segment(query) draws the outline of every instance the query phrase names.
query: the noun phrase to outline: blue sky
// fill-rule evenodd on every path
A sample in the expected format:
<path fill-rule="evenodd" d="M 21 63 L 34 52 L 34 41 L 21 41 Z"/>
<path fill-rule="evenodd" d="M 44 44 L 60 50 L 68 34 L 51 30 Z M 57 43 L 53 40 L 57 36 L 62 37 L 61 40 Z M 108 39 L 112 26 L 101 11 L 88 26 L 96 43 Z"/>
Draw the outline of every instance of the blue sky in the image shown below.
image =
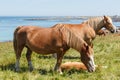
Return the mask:
<path fill-rule="evenodd" d="M 0 0 L 0 16 L 94 16 L 111 15 L 120 15 L 120 0 Z"/>

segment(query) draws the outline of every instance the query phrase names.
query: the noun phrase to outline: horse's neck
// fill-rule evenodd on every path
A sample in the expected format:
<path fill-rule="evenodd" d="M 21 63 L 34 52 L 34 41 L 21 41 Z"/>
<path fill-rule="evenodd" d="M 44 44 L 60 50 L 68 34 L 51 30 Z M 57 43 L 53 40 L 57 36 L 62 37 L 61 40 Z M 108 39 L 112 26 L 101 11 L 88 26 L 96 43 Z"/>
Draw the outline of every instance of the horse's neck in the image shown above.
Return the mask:
<path fill-rule="evenodd" d="M 63 24 L 62 25 L 58 25 L 57 27 L 60 32 L 61 32 L 64 37 L 65 35 L 64 39 L 65 37 L 65 41 L 69 47 L 74 49 L 78 51 L 82 50 L 81 49 L 81 45 L 82 46 L 84 42 L 85 44 L 85 41 L 74 33 L 71 29 Z"/>
<path fill-rule="evenodd" d="M 96 31 L 94 32 L 98 32 L 104 25 L 104 22 L 102 17 L 98 18 L 90 19 L 84 23 L 90 24 L 88 25 L 90 26 Z"/>

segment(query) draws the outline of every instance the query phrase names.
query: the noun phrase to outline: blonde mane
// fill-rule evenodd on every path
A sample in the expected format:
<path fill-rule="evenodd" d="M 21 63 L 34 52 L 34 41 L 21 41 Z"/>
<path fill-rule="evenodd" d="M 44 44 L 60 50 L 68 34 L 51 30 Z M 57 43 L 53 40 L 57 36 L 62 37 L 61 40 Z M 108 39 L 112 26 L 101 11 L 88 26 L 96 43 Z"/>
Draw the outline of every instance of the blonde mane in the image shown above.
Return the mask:
<path fill-rule="evenodd" d="M 93 27 L 95 31 L 102 28 L 104 25 L 104 17 L 93 17 L 95 18 L 91 18 L 86 21 L 82 22 L 84 23 L 87 23 L 88 24 L 92 27 Z"/>
<path fill-rule="evenodd" d="M 62 33 L 62 35 L 64 35 L 66 37 L 66 42 L 67 42 L 67 44 L 69 47 L 76 49 L 77 51 L 80 51 L 83 44 L 88 44 L 81 38 L 79 36 L 75 35 L 75 33 L 70 28 L 65 26 L 69 26 L 69 24 L 67 25 L 67 24 L 58 24 L 53 27 L 57 29 Z M 64 34 L 65 34 L 65 35 Z"/>

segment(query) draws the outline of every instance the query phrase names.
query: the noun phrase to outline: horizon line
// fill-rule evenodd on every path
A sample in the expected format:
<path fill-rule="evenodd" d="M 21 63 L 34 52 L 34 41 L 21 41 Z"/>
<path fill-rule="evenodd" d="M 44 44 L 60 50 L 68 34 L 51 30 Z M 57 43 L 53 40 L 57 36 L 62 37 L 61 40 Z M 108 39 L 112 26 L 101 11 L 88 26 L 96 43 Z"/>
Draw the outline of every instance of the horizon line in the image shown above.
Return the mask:
<path fill-rule="evenodd" d="M 51 16 L 55 17 L 59 16 L 57 17 L 62 16 L 60 17 L 64 16 L 69 17 L 76 16 L 74 15 L 54 15 L 56 16 L 50 15 L 0 15 L 0 17 L 19 17 L 23 16 L 28 17 L 26 16 L 31 17 L 29 16 L 33 17 L 31 16 L 35 17 L 44 16 Z M 104 16 L 104 15 L 75 15 L 77 16 L 82 16 L 80 17 L 87 16 Z M 120 15 L 105 15 L 107 16 L 120 16 Z"/>

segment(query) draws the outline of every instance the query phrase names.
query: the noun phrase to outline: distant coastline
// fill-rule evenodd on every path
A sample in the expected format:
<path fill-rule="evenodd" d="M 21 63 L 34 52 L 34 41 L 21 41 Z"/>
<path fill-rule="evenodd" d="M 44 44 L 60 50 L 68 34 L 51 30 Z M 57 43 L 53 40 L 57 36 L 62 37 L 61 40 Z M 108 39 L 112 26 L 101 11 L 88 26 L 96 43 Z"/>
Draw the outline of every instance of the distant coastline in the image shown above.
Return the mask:
<path fill-rule="evenodd" d="M 45 20 L 43 21 L 47 20 L 45 21 L 54 20 L 66 21 L 73 20 L 86 20 L 93 17 L 100 17 L 98 16 L 56 16 L 42 17 L 38 17 L 40 16 L 33 18 L 27 18 L 23 20 L 32 21 L 40 21 Z M 109 16 L 112 18 L 113 22 L 120 22 L 120 16 Z"/>
<path fill-rule="evenodd" d="M 24 17 L 24 20 L 29 21 L 42 21 L 43 19 L 43 21 L 47 20 L 45 21 L 54 20 L 66 21 L 73 20 L 86 20 L 93 17 L 100 17 L 98 16 L 0 16 L 2 18 L 6 18 L 19 17 L 17 18 L 22 17 Z M 116 15 L 112 16 L 109 16 L 112 18 L 113 22 L 120 22 L 120 16 Z M 29 17 L 29 18 L 28 19 L 28 17 Z"/>
<path fill-rule="evenodd" d="M 43 21 L 47 20 L 45 21 L 54 20 L 64 21 L 75 20 L 84 20 L 89 19 L 87 17 L 83 17 L 75 16 L 52 16 L 48 17 L 41 17 L 31 18 L 27 18 L 23 20 L 32 21 L 34 21 L 45 20 Z"/>

